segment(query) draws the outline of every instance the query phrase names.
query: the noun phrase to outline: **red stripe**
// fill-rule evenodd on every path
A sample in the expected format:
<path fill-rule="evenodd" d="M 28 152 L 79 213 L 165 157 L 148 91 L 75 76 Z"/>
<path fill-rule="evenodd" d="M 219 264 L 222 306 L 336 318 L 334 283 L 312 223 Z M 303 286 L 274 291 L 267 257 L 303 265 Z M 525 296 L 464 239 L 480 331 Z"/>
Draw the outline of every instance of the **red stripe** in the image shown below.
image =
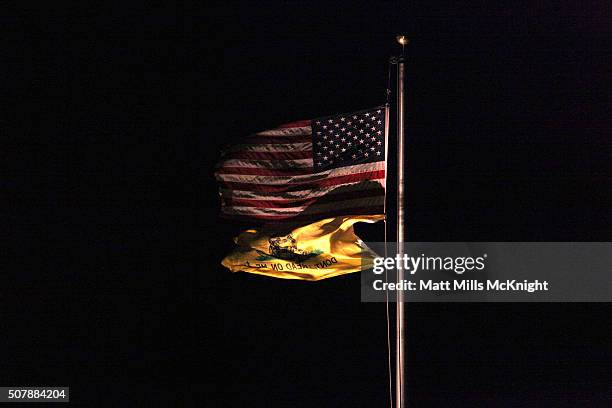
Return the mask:
<path fill-rule="evenodd" d="M 313 174 L 313 168 L 311 167 L 302 168 L 280 169 L 251 168 L 242 167 L 224 167 L 219 169 L 214 173 L 219 174 L 248 175 L 273 176 L 285 176 L 306 175 Z"/>
<path fill-rule="evenodd" d="M 312 134 L 307 135 L 299 135 L 277 136 L 272 136 L 252 135 L 244 139 L 245 142 L 251 144 L 284 144 L 299 143 L 312 142 Z"/>
<path fill-rule="evenodd" d="M 296 216 L 288 215 L 255 215 L 227 214 L 221 213 L 220 216 L 224 218 L 241 219 L 246 221 L 256 219 L 275 221 L 282 221 L 286 220 L 291 221 L 311 221 L 320 220 L 325 218 L 346 216 L 351 215 L 373 215 L 384 214 L 384 206 L 380 205 L 375 206 L 359 207 L 346 209 L 342 209 L 342 213 L 340 213 L 336 210 L 314 214 L 307 214 L 299 213 L 301 214 Z"/>
<path fill-rule="evenodd" d="M 284 124 L 283 124 L 277 127 L 279 128 L 285 128 L 304 127 L 311 126 L 312 121 L 310 120 L 300 120 L 302 121 L 297 121 Z"/>
<path fill-rule="evenodd" d="M 223 157 L 224 160 L 233 159 L 268 160 L 295 160 L 312 158 L 312 150 L 307 150 L 305 151 L 296 151 L 274 152 L 243 151 L 230 152 L 226 153 Z"/>
<path fill-rule="evenodd" d="M 337 185 L 384 178 L 385 174 L 384 170 L 365 172 L 342 176 L 331 177 L 315 182 L 288 183 L 280 185 L 243 183 L 223 181 L 219 180 L 220 184 L 230 189 L 257 192 L 286 192 L 307 190 Z"/>
<path fill-rule="evenodd" d="M 231 197 L 224 197 L 225 206 L 249 207 L 260 208 L 287 208 L 307 206 L 314 204 L 321 204 L 360 198 L 367 198 L 385 195 L 382 185 L 380 189 L 376 189 L 355 191 L 351 191 L 331 192 L 325 195 L 317 197 L 279 200 L 267 200 L 247 199 Z"/>

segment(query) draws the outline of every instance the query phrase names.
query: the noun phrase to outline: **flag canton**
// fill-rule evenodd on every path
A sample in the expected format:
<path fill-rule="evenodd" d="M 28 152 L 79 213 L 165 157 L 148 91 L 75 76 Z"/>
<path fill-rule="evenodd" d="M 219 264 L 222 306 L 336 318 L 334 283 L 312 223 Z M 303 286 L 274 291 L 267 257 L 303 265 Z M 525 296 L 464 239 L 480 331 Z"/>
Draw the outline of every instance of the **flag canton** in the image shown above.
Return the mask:
<path fill-rule="evenodd" d="M 319 118 L 312 121 L 313 153 L 313 164 L 315 172 L 335 168 L 385 160 L 385 107 L 379 107 L 374 109 L 345 114 Z"/>

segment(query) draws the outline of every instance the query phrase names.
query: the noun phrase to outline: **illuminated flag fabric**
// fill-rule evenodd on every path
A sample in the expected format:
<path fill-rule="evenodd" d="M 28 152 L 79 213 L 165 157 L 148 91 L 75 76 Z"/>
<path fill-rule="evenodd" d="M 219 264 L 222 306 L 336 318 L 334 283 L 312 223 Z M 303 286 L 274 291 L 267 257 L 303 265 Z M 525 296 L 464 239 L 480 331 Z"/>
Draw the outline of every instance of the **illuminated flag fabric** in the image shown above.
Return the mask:
<path fill-rule="evenodd" d="M 238 247 L 232 253 L 223 259 L 222 264 L 233 272 L 241 271 L 279 278 L 315 281 L 372 268 L 373 258 L 377 256 L 354 233 L 353 224 L 357 222 L 375 222 L 383 219 L 384 215 L 371 215 L 369 216 L 349 216 L 324 219 L 301 227 L 277 230 L 263 229 L 249 229 L 234 239 Z"/>
<path fill-rule="evenodd" d="M 387 113 L 385 106 L 370 109 L 287 124 L 249 136 L 239 144 L 224 151 L 215 175 L 220 185 L 220 193 L 222 200 L 222 214 L 229 217 L 270 222 L 314 220 L 333 216 L 383 214 L 385 190 L 386 130 Z"/>

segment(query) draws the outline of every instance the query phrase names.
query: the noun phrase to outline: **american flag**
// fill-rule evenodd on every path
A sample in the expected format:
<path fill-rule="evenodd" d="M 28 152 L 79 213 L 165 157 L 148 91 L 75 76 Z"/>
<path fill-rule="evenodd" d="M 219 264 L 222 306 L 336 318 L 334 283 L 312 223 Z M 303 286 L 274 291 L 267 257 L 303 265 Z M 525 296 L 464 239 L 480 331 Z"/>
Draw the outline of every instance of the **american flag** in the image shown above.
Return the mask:
<path fill-rule="evenodd" d="M 245 218 L 266 221 L 300 221 L 304 219 L 319 219 L 334 216 L 384 214 L 387 110 L 382 106 L 370 109 L 287 124 L 249 136 L 241 143 L 225 150 L 214 174 L 219 183 L 222 202 L 222 214 L 234 218 Z"/>

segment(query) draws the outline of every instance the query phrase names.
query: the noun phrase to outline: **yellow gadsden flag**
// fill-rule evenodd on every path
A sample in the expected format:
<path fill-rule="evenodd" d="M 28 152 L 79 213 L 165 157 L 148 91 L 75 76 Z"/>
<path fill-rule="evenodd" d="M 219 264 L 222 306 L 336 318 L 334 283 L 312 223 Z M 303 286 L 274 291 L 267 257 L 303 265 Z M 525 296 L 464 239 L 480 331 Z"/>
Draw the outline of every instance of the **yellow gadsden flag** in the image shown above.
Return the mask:
<path fill-rule="evenodd" d="M 234 239 L 239 248 L 223 259 L 222 264 L 233 272 L 241 271 L 280 278 L 315 281 L 335 276 L 364 270 L 372 267 L 372 260 L 376 255 L 354 233 L 353 224 L 360 222 L 372 223 L 383 219 L 385 215 L 367 215 L 365 216 L 347 216 L 324 219 L 311 224 L 280 232 L 274 232 L 267 230 L 247 230 Z"/>

